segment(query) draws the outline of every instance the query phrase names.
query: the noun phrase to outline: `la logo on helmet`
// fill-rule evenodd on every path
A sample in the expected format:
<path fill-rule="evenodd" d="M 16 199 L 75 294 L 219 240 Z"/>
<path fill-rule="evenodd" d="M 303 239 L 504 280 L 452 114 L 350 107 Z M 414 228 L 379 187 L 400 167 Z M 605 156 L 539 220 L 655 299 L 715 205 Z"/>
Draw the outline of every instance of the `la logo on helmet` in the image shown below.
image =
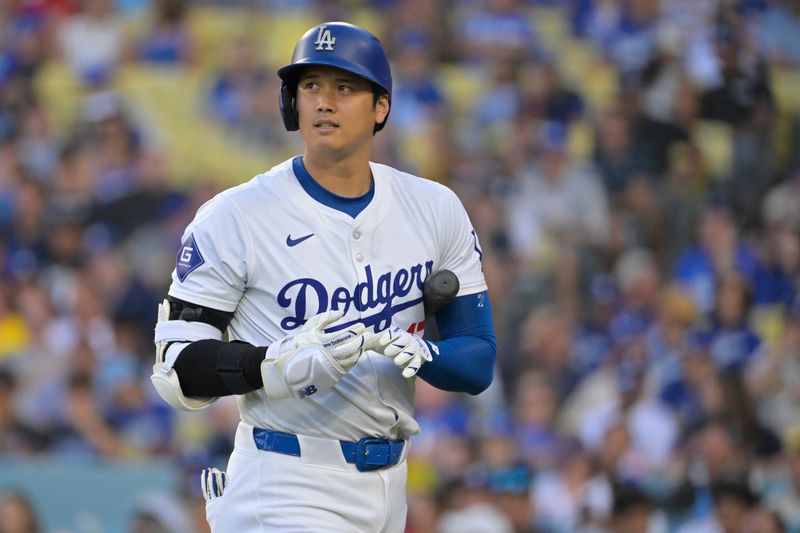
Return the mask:
<path fill-rule="evenodd" d="M 315 40 L 316 48 L 314 49 L 318 50 L 333 51 L 336 42 L 336 38 L 332 36 L 331 31 L 325 26 L 321 26 L 319 29 L 316 41 Z"/>

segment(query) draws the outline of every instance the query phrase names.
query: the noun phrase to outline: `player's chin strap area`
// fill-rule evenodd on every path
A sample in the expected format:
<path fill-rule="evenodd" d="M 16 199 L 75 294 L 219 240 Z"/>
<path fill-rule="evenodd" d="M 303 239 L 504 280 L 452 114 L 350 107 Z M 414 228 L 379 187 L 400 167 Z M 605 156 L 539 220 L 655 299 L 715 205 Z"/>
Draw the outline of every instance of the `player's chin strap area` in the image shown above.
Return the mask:
<path fill-rule="evenodd" d="M 154 339 L 156 347 L 156 358 L 151 379 L 155 389 L 166 402 L 179 409 L 186 410 L 199 410 L 214 402 L 217 398 L 188 398 L 183 394 L 177 374 L 173 368 L 176 360 L 181 351 L 191 342 L 208 339 L 218 340 L 222 339 L 222 332 L 212 325 L 201 322 L 189 322 L 185 320 L 170 320 L 170 302 L 166 299 L 159 305 L 158 314 L 158 321 L 156 325 Z"/>

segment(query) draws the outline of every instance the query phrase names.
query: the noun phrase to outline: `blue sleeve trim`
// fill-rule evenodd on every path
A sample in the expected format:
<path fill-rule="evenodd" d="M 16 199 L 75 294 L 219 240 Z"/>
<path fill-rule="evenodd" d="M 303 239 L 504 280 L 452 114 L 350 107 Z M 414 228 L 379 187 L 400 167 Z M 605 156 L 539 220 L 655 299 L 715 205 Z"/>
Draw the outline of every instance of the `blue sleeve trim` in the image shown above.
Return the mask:
<path fill-rule="evenodd" d="M 465 392 L 475 395 L 485 390 L 492 383 L 496 353 L 496 340 L 488 292 L 484 292 L 456 298 L 436 314 L 437 323 L 442 340 L 436 343 L 426 342 L 436 347 L 431 349 L 433 361 L 422 366 L 418 375 L 433 386 L 443 390 L 455 392 Z"/>

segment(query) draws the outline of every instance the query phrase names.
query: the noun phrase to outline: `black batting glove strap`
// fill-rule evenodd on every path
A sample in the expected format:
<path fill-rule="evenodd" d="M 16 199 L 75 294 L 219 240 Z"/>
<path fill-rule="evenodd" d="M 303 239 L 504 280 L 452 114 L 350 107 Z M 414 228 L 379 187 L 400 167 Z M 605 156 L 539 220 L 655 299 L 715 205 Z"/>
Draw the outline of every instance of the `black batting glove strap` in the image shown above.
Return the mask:
<path fill-rule="evenodd" d="M 210 339 L 190 343 L 182 350 L 173 366 L 177 373 L 183 394 L 188 397 L 217 397 L 249 393 L 263 387 L 260 365 L 266 353 L 266 347 L 258 347 L 240 341 L 228 342 Z"/>

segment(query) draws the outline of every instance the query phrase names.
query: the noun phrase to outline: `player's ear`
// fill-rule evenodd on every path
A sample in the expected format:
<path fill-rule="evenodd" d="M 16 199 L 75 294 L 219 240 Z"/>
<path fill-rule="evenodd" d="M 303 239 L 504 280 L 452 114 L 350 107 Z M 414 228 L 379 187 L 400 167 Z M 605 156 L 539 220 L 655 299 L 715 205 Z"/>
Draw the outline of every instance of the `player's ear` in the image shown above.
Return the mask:
<path fill-rule="evenodd" d="M 375 122 L 378 124 L 383 124 L 387 117 L 390 109 L 389 98 L 387 94 L 381 94 L 378 98 L 375 104 Z"/>

